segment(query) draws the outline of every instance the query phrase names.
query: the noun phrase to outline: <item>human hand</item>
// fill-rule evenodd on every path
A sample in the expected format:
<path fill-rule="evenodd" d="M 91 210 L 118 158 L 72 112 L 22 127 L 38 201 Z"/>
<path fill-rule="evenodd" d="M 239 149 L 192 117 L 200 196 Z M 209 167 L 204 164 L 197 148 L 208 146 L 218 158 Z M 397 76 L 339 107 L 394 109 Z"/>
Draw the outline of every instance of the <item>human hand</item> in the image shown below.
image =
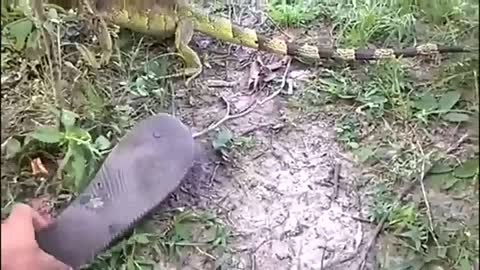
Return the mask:
<path fill-rule="evenodd" d="M 64 264 L 42 250 L 38 245 L 35 238 L 35 232 L 46 228 L 50 222 L 44 218 L 32 208 L 25 204 L 16 204 L 13 208 L 9 216 L 1 225 L 1 270 L 28 270 L 32 269 L 43 270 L 68 270 L 72 268 Z"/>

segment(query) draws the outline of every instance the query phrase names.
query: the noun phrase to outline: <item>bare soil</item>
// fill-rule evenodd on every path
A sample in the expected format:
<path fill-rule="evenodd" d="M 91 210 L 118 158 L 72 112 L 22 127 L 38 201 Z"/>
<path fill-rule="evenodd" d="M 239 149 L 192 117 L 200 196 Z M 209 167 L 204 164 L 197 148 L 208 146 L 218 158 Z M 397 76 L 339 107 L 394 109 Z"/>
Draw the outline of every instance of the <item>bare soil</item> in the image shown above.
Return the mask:
<path fill-rule="evenodd" d="M 252 136 L 255 143 L 252 148 L 232 154 L 229 161 L 225 161 L 211 146 L 215 131 L 197 139 L 199 146 L 199 157 L 196 165 L 182 186 L 167 203 L 171 207 L 185 206 L 219 210 L 223 215 L 224 221 L 234 229 L 235 236 L 231 245 L 234 253 L 225 269 L 352 269 L 359 264 L 372 229 L 354 217 L 361 217 L 362 200 L 356 185 L 360 171 L 346 153 L 342 153 L 334 139 L 334 119 L 326 115 L 318 115 L 312 118 L 300 114 L 288 107 L 288 96 L 278 95 L 245 116 L 229 121 L 225 125 L 237 136 Z M 222 97 L 230 103 L 232 108 L 243 111 L 253 99 L 262 100 L 277 90 L 273 87 L 267 87 L 252 94 L 241 83 L 232 87 L 218 87 L 198 86 L 188 90 L 180 82 L 175 88 L 178 99 L 175 105 L 177 115 L 196 133 L 224 116 L 226 108 L 219 98 Z M 241 61 L 236 62 L 230 61 L 225 68 L 206 69 L 198 81 L 205 82 L 249 77 L 249 68 L 239 68 Z M 189 260 L 183 262 L 183 269 L 216 269 L 192 255 Z M 289 73 L 303 72 L 292 65 Z M 336 183 L 334 175 L 335 167 L 340 168 Z"/>

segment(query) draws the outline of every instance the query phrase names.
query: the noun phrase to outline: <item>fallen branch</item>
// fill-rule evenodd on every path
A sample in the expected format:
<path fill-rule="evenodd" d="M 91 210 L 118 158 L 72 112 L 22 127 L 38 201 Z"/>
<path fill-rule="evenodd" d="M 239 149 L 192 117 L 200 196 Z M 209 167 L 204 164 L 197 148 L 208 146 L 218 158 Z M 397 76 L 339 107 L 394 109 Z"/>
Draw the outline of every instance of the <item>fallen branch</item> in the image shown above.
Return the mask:
<path fill-rule="evenodd" d="M 362 260 L 356 270 L 363 270 L 365 266 L 367 257 L 370 251 L 375 243 L 378 236 L 382 230 L 385 223 L 389 216 L 391 212 L 385 214 L 377 225 L 373 235 L 370 241 L 367 246 L 366 251 L 362 255 Z M 427 175 L 433 165 L 425 166 L 425 164 L 422 164 L 422 171 L 421 176 L 415 179 L 398 195 L 395 204 L 400 203 L 403 199 L 408 193 L 417 183 L 417 181 L 423 184 L 424 179 Z M 453 146 L 449 148 L 446 152 L 446 154 L 449 154 L 457 149 L 461 143 L 466 139 L 462 136 L 458 142 Z M 435 162 L 431 163 L 434 164 Z"/>
<path fill-rule="evenodd" d="M 332 200 L 336 200 L 338 196 L 339 186 L 340 175 L 341 165 L 340 163 L 336 163 L 333 169 L 333 176 L 334 188 Z"/>
<path fill-rule="evenodd" d="M 231 105 L 223 96 L 222 99 L 226 104 L 226 106 L 227 106 L 225 115 L 222 119 L 203 130 L 197 133 L 194 133 L 193 136 L 194 139 L 203 135 L 217 128 L 222 124 L 229 120 L 230 120 L 241 117 L 249 113 L 254 110 L 258 102 L 253 102 L 243 111 L 237 114 L 232 115 L 230 114 L 231 110 Z"/>
<path fill-rule="evenodd" d="M 372 237 L 369 242 L 365 251 L 362 255 L 362 259 L 361 262 L 357 268 L 357 270 L 363 270 L 365 266 L 367 258 L 368 255 L 370 251 L 375 243 L 378 236 L 382 230 L 387 220 L 390 215 L 391 211 L 389 211 L 389 212 L 385 214 L 377 225 L 374 232 Z M 418 179 L 414 179 L 397 197 L 396 199 L 396 203 L 400 203 L 403 199 L 416 184 Z M 394 207 L 390 208 L 393 209 Z"/>
<path fill-rule="evenodd" d="M 222 119 L 217 122 L 216 122 L 205 129 L 199 132 L 193 134 L 194 139 L 204 135 L 209 132 L 217 128 L 224 123 L 230 120 L 245 116 L 246 115 L 253 111 L 258 105 L 262 105 L 277 96 L 281 91 L 281 89 L 280 89 L 264 99 L 260 101 L 254 101 L 249 104 L 245 110 L 237 114 L 232 115 L 230 114 L 231 110 L 231 105 L 223 96 L 222 99 L 226 104 L 227 107 L 225 115 Z"/>

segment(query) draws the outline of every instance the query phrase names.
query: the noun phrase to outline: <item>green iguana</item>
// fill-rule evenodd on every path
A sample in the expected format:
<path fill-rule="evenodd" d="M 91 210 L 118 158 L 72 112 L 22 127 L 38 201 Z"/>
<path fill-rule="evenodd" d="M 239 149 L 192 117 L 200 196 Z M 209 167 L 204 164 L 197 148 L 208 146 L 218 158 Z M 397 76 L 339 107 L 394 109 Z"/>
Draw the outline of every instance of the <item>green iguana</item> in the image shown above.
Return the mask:
<path fill-rule="evenodd" d="M 185 75 L 191 77 L 187 80 L 187 84 L 202 72 L 202 64 L 196 52 L 188 46 L 195 30 L 214 38 L 227 42 L 282 55 L 289 55 L 296 58 L 311 60 L 318 62 L 322 59 L 363 60 L 371 60 L 398 57 L 413 57 L 419 55 L 431 55 L 441 53 L 455 53 L 470 52 L 474 50 L 461 47 L 449 47 L 432 44 L 427 44 L 401 49 L 338 49 L 326 48 L 305 44 L 299 44 L 269 37 L 258 34 L 256 30 L 241 27 L 232 23 L 229 19 L 210 15 L 205 11 L 187 3 L 188 0 L 147 0 L 143 1 L 131 0 L 82 0 L 84 5 L 97 16 L 109 23 L 138 32 L 161 38 L 175 37 L 175 46 L 178 52 L 184 59 L 186 64 Z"/>

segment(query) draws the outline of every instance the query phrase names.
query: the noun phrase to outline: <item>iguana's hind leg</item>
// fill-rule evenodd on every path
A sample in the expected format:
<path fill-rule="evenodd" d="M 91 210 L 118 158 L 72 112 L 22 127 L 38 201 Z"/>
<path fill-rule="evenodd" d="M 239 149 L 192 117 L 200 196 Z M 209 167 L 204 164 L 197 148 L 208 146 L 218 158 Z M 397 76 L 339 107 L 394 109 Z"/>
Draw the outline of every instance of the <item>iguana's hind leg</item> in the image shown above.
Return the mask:
<path fill-rule="evenodd" d="M 77 3 L 79 6 L 79 12 L 81 16 L 90 17 L 93 22 L 92 26 L 93 26 L 95 31 L 97 32 L 101 51 L 101 56 L 100 65 L 108 64 L 112 55 L 113 51 L 113 44 L 107 24 L 104 19 L 100 16 L 96 15 L 92 8 L 90 0 L 82 0 Z"/>
<path fill-rule="evenodd" d="M 185 62 L 186 66 L 184 71 L 184 75 L 191 77 L 186 80 L 186 85 L 188 86 L 192 80 L 198 76 L 202 71 L 202 64 L 200 59 L 198 55 L 188 44 L 191 40 L 193 36 L 194 30 L 193 21 L 189 19 L 181 19 L 178 24 L 175 35 L 175 46 L 178 51 L 183 58 Z"/>

